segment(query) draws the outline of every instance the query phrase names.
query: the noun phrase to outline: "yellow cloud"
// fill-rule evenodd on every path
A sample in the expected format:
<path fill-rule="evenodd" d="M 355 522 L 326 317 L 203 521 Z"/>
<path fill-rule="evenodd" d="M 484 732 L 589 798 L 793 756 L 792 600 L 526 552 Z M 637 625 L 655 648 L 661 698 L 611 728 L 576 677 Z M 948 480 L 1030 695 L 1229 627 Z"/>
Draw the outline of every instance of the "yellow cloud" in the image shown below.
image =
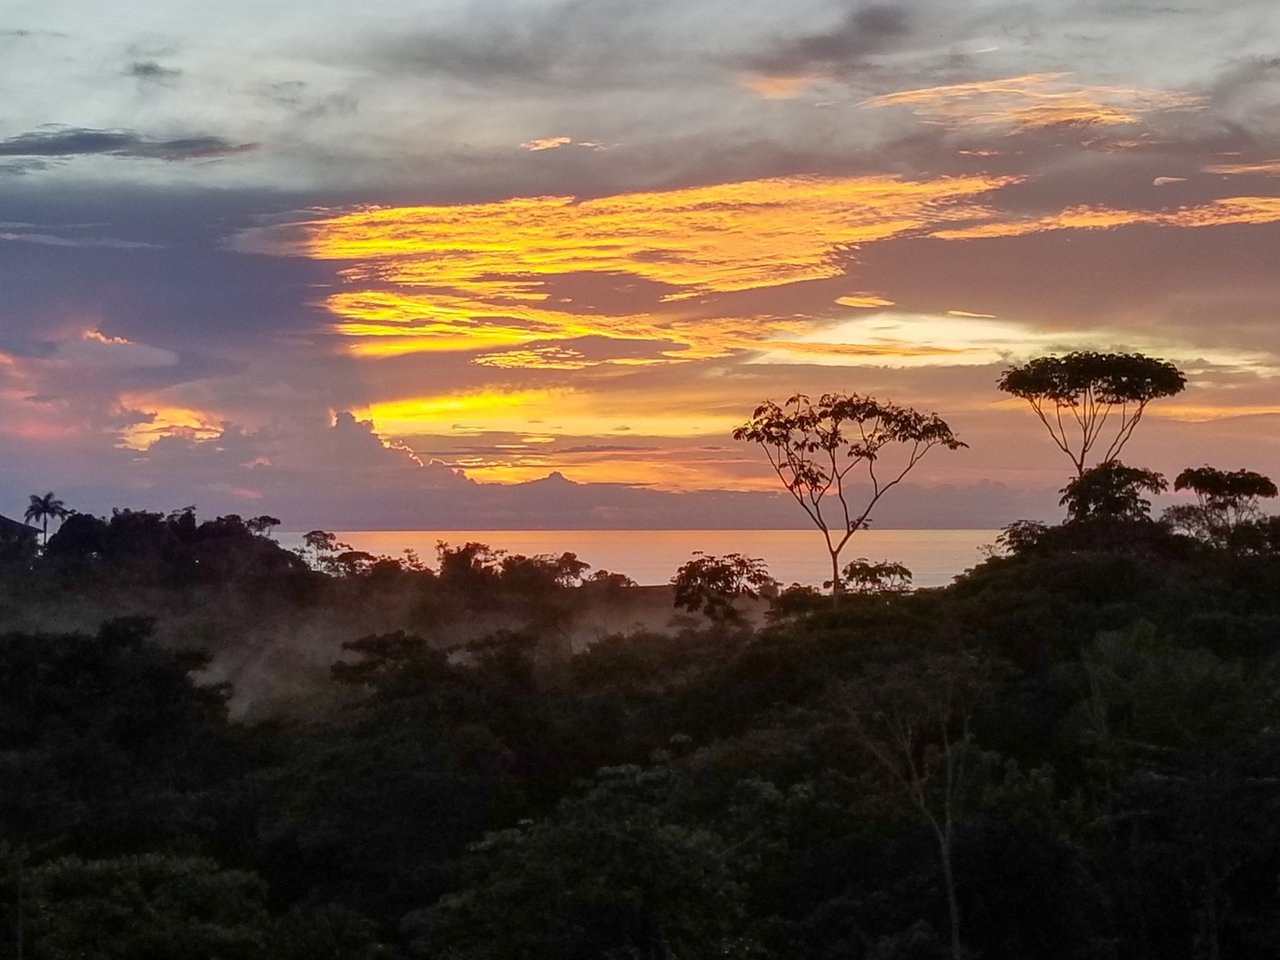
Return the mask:
<path fill-rule="evenodd" d="M 206 413 L 188 408 L 166 405 L 156 405 L 145 398 L 128 396 L 122 398 L 122 403 L 126 408 L 145 410 L 150 416 L 150 421 L 133 425 L 122 432 L 119 442 L 120 446 L 135 450 L 146 450 L 162 438 L 173 436 L 179 436 L 192 439 L 210 439 L 221 435 L 223 428 Z"/>
<path fill-rule="evenodd" d="M 317 259 L 352 260 L 360 264 L 346 271 L 347 278 L 474 292 L 476 283 L 509 277 L 520 284 L 574 272 L 623 273 L 678 288 L 676 296 L 746 290 L 838 275 L 840 269 L 829 256 L 838 245 L 884 239 L 943 220 L 969 219 L 985 211 L 969 202 L 1018 179 L 1011 177 L 969 176 L 910 182 L 897 177 L 837 178 L 807 177 L 782 178 L 581 200 L 571 197 L 516 198 L 492 203 L 448 206 L 363 209 L 298 225 L 293 232 L 269 230 L 259 236 L 271 252 L 305 255 Z"/>
<path fill-rule="evenodd" d="M 1111 126 L 1135 123 L 1145 114 L 1159 110 L 1196 107 L 1201 102 L 1196 98 L 1170 91 L 1078 84 L 1069 80 L 1070 74 L 1060 72 L 1032 74 L 1007 78 L 901 91 L 864 100 L 862 105 L 873 107 L 904 106 L 934 122 L 950 126 L 978 124 L 1009 127 L 1024 131 L 1066 124 Z"/>
<path fill-rule="evenodd" d="M 857 178 L 793 177 L 580 200 L 570 197 L 516 198 L 492 203 L 400 208 L 364 208 L 283 227 L 264 228 L 245 237 L 245 246 L 259 251 L 349 262 L 341 274 L 351 285 L 378 284 L 380 289 L 344 290 L 326 299 L 338 332 L 352 339 L 351 353 L 375 357 L 415 351 L 491 350 L 583 336 L 666 341 L 677 345 L 664 354 L 674 361 L 723 356 L 797 325 L 797 319 L 763 317 L 711 318 L 697 298 L 835 277 L 845 268 L 833 254 L 843 246 L 898 236 L 943 222 L 991 217 L 977 198 L 1018 180 L 1012 177 L 971 176 L 915 181 L 886 176 Z M 550 283 L 564 275 L 625 275 L 662 285 L 668 292 L 660 309 L 633 314 L 587 312 L 548 293 Z M 843 301 L 848 306 L 884 306 L 887 301 L 862 295 Z"/>
<path fill-rule="evenodd" d="M 578 351 L 554 347 L 542 347 L 525 350 L 513 350 L 481 355 L 474 358 L 472 362 L 478 365 L 504 369 L 518 369 L 523 368 L 540 369 L 575 370 L 583 369 L 596 365 L 601 361 L 591 361 Z"/>
<path fill-rule="evenodd" d="M 417 434 L 535 433 L 542 436 L 615 436 L 620 426 L 644 436 L 683 437 L 694 435 L 726 435 L 742 417 L 738 408 L 721 410 L 694 384 L 659 395 L 641 388 L 594 391 L 571 387 L 529 390 L 507 390 L 492 386 L 470 391 L 398 399 L 374 403 L 361 413 L 376 423 L 380 435 L 399 438 Z"/>
<path fill-rule="evenodd" d="M 533 152 L 538 152 L 548 150 L 557 149 L 572 144 L 573 142 L 572 138 L 565 136 L 559 136 L 550 138 L 534 139 L 520 144 L 520 148 Z"/>

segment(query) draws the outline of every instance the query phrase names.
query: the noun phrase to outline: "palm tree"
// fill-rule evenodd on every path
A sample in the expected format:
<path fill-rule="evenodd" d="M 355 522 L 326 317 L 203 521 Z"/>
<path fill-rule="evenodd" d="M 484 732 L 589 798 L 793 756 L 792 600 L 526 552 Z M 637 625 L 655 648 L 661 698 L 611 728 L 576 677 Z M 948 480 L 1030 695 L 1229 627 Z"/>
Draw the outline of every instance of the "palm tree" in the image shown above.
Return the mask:
<path fill-rule="evenodd" d="M 24 520 L 31 522 L 42 522 L 42 543 L 47 543 L 47 532 L 48 522 L 51 517 L 61 520 L 67 517 L 70 512 L 61 500 L 57 498 L 51 490 L 42 496 L 30 494 L 30 503 L 24 515 Z"/>

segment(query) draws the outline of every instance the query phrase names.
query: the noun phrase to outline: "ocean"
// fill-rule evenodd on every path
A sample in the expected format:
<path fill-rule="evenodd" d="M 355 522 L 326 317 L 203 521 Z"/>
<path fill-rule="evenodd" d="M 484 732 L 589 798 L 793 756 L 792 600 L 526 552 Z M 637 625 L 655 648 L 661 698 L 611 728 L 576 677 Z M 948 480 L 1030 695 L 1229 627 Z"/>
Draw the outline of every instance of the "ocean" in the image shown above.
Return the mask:
<path fill-rule="evenodd" d="M 820 533 L 815 529 L 801 530 L 616 530 L 334 531 L 340 541 L 372 554 L 399 557 L 404 549 L 413 549 L 430 566 L 434 567 L 438 540 L 455 546 L 474 541 L 512 553 L 528 555 L 574 553 L 594 570 L 602 569 L 627 575 L 642 585 L 667 584 L 678 567 L 697 550 L 714 555 L 737 553 L 764 560 L 771 575 L 784 584 L 797 583 L 817 586 L 830 577 L 829 560 Z M 999 530 L 947 530 L 868 530 L 857 532 L 841 554 L 841 565 L 862 556 L 873 562 L 887 560 L 902 563 L 913 572 L 915 587 L 941 586 L 985 558 L 980 548 L 995 541 Z M 286 549 L 301 546 L 303 533 L 277 533 L 275 537 Z"/>

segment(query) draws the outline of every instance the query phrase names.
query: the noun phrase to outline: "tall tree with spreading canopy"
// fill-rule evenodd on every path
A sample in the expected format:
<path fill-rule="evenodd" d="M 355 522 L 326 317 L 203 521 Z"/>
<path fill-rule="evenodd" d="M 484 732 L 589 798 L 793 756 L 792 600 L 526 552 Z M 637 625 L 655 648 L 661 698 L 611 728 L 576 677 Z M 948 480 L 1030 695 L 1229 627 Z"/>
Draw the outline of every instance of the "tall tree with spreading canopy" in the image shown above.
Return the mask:
<path fill-rule="evenodd" d="M 66 518 L 70 513 L 63 502 L 51 491 L 42 495 L 30 494 L 30 503 L 24 514 L 24 519 L 28 522 L 42 522 L 42 542 L 47 544 L 48 536 L 48 523 L 50 518 L 61 520 Z"/>
<path fill-rule="evenodd" d="M 1090 454 L 1109 436 L 1098 462 L 1114 462 L 1132 435 L 1150 400 L 1179 394 L 1185 387 L 1186 377 L 1171 363 L 1139 354 L 1074 352 L 1062 357 L 1039 357 L 1022 366 L 1006 368 L 998 382 L 999 389 L 1026 400 L 1050 434 L 1056 446 L 1071 459 L 1078 477 L 1085 475 Z M 1109 422 L 1115 431 L 1108 431 Z"/>
<path fill-rule="evenodd" d="M 815 402 L 801 393 L 790 398 L 782 405 L 767 400 L 754 410 L 751 420 L 734 430 L 732 437 L 762 446 L 777 476 L 823 536 L 831 562 L 833 595 L 838 598 L 843 589 L 839 555 L 855 532 L 866 527 L 873 509 L 887 492 L 902 481 L 929 451 L 938 446 L 953 450 L 968 446 L 956 438 L 948 424 L 936 415 L 859 394 L 826 393 Z M 871 489 L 854 492 L 852 477 L 861 476 Z"/>

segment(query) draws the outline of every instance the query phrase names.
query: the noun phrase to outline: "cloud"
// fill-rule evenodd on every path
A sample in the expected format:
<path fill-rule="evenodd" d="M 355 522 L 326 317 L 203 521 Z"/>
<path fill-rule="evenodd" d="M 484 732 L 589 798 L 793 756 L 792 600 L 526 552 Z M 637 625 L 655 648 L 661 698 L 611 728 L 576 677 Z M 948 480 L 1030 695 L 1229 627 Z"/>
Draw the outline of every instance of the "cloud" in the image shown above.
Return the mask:
<path fill-rule="evenodd" d="M 369 64 L 380 71 L 446 79 L 484 87 L 496 85 L 518 87 L 526 94 L 535 89 L 550 90 L 615 88 L 633 83 L 670 85 L 679 81 L 675 74 L 694 65 L 679 56 L 686 44 L 670 32 L 671 13 L 678 7 L 672 0 L 650 0 L 642 5 L 625 0 L 598 0 L 590 3 L 564 0 L 539 5 L 493 2 L 473 4 L 452 22 L 442 15 L 431 29 L 376 42 Z M 656 64 L 666 64 L 671 70 L 654 70 Z"/>
<path fill-rule="evenodd" d="M 537 152 L 555 149 L 567 146 L 573 143 L 573 139 L 569 137 L 559 136 L 532 140 L 521 143 L 520 147 L 531 152 Z"/>
<path fill-rule="evenodd" d="M 874 309 L 891 306 L 894 302 L 881 296 L 874 294 L 859 293 L 859 294 L 841 296 L 834 301 L 838 304 L 858 309 Z"/>
<path fill-rule="evenodd" d="M 801 75 L 749 74 L 741 78 L 739 85 L 764 100 L 785 100 L 794 98 L 820 81 L 820 77 Z"/>
<path fill-rule="evenodd" d="M 474 364 L 502 369 L 529 368 L 559 370 L 581 370 L 605 361 L 591 361 L 578 351 L 561 347 L 548 346 L 522 350 L 515 350 L 479 355 L 472 360 Z"/>
<path fill-rule="evenodd" d="M 964 239 L 1010 237 L 1056 230 L 1106 230 L 1139 225 L 1150 225 L 1180 228 L 1199 228 L 1238 225 L 1259 225 L 1280 222 L 1280 197 L 1233 197 L 1213 201 L 1206 204 L 1163 211 L 1124 210 L 1091 206 L 1072 207 L 1054 214 L 1037 218 L 1001 220 L 959 228 L 938 230 L 933 235 L 941 239 Z"/>
<path fill-rule="evenodd" d="M 72 364 L 82 369 L 126 370 L 175 366 L 180 358 L 171 351 L 132 342 L 124 338 L 108 336 L 97 330 L 87 330 L 80 337 L 60 342 L 51 356 L 53 360 Z"/>
<path fill-rule="evenodd" d="M 793 325 L 794 318 L 731 317 L 719 322 L 691 302 L 702 295 L 769 288 L 838 277 L 844 269 L 831 256 L 842 245 L 885 239 L 938 223 L 987 216 L 977 201 L 1013 179 L 972 176 L 934 179 L 798 177 L 578 200 L 570 197 L 519 198 L 487 204 L 357 210 L 303 222 L 248 231 L 237 241 L 240 249 L 352 262 L 343 273 L 349 282 L 377 286 L 332 294 L 325 302 L 357 355 L 385 356 L 414 351 L 483 350 L 587 336 L 674 341 L 673 360 L 715 356 L 756 344 L 772 329 Z M 632 298 L 633 313 L 606 313 L 553 299 L 547 285 L 566 274 L 634 278 L 667 287 L 666 306 Z"/>
<path fill-rule="evenodd" d="M 33 39 L 66 39 L 69 35 L 65 33 L 55 31 L 23 29 L 6 29 L 0 30 L 0 37 L 22 40 Z"/>
<path fill-rule="evenodd" d="M 1204 172 L 1225 175 L 1245 175 L 1280 176 L 1280 159 L 1258 162 L 1228 163 L 1210 164 L 1203 167 Z"/>
<path fill-rule="evenodd" d="M 176 385 L 199 380 L 212 371 L 174 351 L 106 333 L 94 327 L 80 327 L 41 341 L 15 337 L 0 343 L 0 370 L 7 374 L 0 384 L 0 422 L 15 423 L 31 436 L 96 439 L 105 444 L 138 445 L 140 437 L 162 434 L 168 428 L 209 428 L 210 418 L 197 412 L 155 402 L 154 396 Z"/>
<path fill-rule="evenodd" d="M 66 237 L 44 233 L 28 232 L 0 231 L 0 241 L 19 242 L 46 246 L 76 248 L 103 248 L 124 250 L 135 249 L 156 249 L 158 245 L 140 241 L 134 241 L 108 237 Z"/>
<path fill-rule="evenodd" d="M 1083 126 L 1109 126 L 1135 124 L 1146 115 L 1158 111 L 1196 108 L 1202 104 L 1197 97 L 1173 91 L 1136 89 L 1129 87 L 1091 85 L 1073 81 L 1068 73 L 1049 72 L 900 91 L 870 98 L 862 102 L 866 107 L 905 107 L 930 121 L 954 127 L 1004 126 L 1023 131 L 1066 125 Z"/>
<path fill-rule="evenodd" d="M 211 433 L 173 433 L 142 449 L 96 451 L 92 469 L 85 461 L 86 450 L 64 441 L 41 460 L 40 471 L 58 464 L 60 494 L 78 509 L 102 513 L 114 505 L 164 509 L 195 502 L 203 514 L 242 512 L 245 499 L 253 502 L 255 511 L 281 516 L 287 528 L 366 529 L 671 529 L 741 528 L 748 517 L 753 528 L 791 529 L 800 521 L 793 502 L 771 487 L 758 490 L 673 492 L 635 483 L 574 481 L 543 466 L 543 476 L 517 483 L 481 483 L 451 466 L 415 455 L 408 447 L 386 440 L 374 423 L 341 410 L 326 422 L 251 430 L 227 422 Z M 922 484 L 901 488 L 894 502 L 877 511 L 877 523 L 884 526 L 998 526 L 1012 510 L 1027 515 L 1028 496 L 996 484 L 939 486 Z M 12 442 L 18 462 L 0 466 L 19 489 L 37 488 L 40 476 L 29 457 L 41 440 L 22 437 Z M 621 445 L 601 444 L 563 452 L 571 458 L 615 453 L 641 464 L 649 451 Z M 670 465 L 677 473 L 709 453 L 690 449 L 675 456 Z M 104 481 L 115 485 L 112 495 L 103 492 Z M 111 498 L 128 489 L 127 501 Z"/>
<path fill-rule="evenodd" d="M 829 29 L 777 41 L 772 48 L 747 58 L 747 64 L 756 72 L 766 77 L 786 77 L 805 76 L 858 64 L 870 55 L 893 48 L 912 35 L 912 14 L 901 5 L 877 4 L 860 5 L 848 11 L 838 24 Z"/>
<path fill-rule="evenodd" d="M 125 70 L 125 74 L 134 78 L 143 83 L 162 84 L 171 83 L 181 76 L 182 71 L 177 69 L 165 67 L 154 60 L 137 60 L 130 63 Z"/>
<path fill-rule="evenodd" d="M 91 155 L 110 156 L 133 159 L 155 159 L 169 161 L 201 160 L 238 154 L 255 148 L 257 144 L 247 143 L 236 144 L 219 137 L 206 136 L 172 139 L 151 138 L 131 131 L 84 128 L 59 128 L 33 131 L 0 141 L 0 157 L 30 157 L 63 158 Z"/>

